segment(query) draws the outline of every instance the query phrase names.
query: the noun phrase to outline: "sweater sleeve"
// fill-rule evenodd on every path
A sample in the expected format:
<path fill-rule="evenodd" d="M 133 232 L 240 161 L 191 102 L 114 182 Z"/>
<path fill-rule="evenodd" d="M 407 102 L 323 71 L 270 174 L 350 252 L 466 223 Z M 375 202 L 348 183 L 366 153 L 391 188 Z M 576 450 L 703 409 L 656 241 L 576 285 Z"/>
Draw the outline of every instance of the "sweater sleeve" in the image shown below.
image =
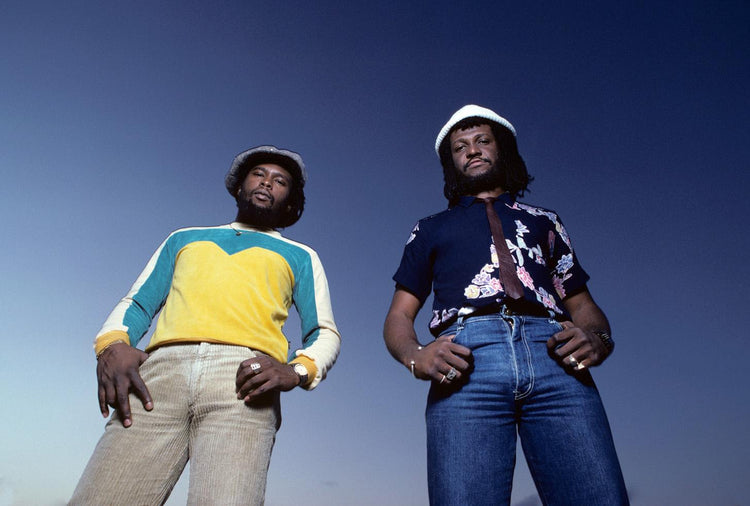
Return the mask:
<path fill-rule="evenodd" d="M 314 388 L 325 378 L 328 371 L 333 365 L 340 351 L 341 341 L 334 319 L 330 299 L 330 294 L 327 279 L 321 263 L 315 251 L 309 251 L 310 257 L 310 264 L 300 275 L 295 284 L 294 293 L 295 305 L 300 316 L 302 339 L 302 348 L 295 351 L 291 362 L 302 362 L 308 369 L 310 378 L 304 388 L 310 390 Z"/>
<path fill-rule="evenodd" d="M 125 297 L 121 299 L 105 321 L 94 342 L 95 353 L 100 353 L 106 346 L 120 339 L 135 347 L 148 330 L 154 317 L 161 308 L 169 292 L 174 268 L 174 260 L 170 246 L 171 235 L 159 247 L 153 255 Z"/>

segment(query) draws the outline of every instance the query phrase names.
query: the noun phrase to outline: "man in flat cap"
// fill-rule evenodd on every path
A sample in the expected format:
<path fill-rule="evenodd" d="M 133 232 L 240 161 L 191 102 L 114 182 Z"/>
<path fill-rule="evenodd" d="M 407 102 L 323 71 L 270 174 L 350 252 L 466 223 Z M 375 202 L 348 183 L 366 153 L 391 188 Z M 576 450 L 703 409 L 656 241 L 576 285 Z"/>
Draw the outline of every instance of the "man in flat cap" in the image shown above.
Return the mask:
<path fill-rule="evenodd" d="M 333 319 L 326 277 L 317 254 L 309 247 L 282 237 L 276 229 L 296 224 L 304 209 L 305 167 L 298 153 L 261 145 L 237 155 L 225 179 L 227 190 L 237 200 L 237 219 L 228 225 L 181 229 L 171 233 L 159 247 L 131 289 L 106 320 L 95 341 L 100 410 L 106 418 L 110 405 L 115 409 L 71 499 L 71 504 L 163 504 L 190 460 L 189 504 L 263 504 L 271 450 L 281 421 L 279 392 L 299 387 L 310 390 L 318 386 L 334 363 L 340 348 L 340 337 Z M 302 347 L 289 356 L 289 344 L 281 330 L 293 303 L 301 319 Z M 145 352 L 135 348 L 160 309 L 158 323 Z"/>
<path fill-rule="evenodd" d="M 586 288 L 589 277 L 574 254 L 567 232 L 556 212 L 519 202 L 531 179 L 518 151 L 514 126 L 492 110 L 469 104 L 455 113 L 440 131 L 434 147 L 442 163 L 448 209 L 419 221 L 412 231 L 394 279 L 397 285 L 383 332 L 389 352 L 417 378 L 432 381 L 426 411 L 429 497 L 432 505 L 510 505 L 517 433 L 520 437 L 526 458 L 543 504 L 618 505 L 629 503 L 606 415 L 588 368 L 602 364 L 614 347 L 607 319 Z M 435 339 L 422 346 L 414 329 L 415 317 L 432 291 L 434 297 L 430 331 Z"/>

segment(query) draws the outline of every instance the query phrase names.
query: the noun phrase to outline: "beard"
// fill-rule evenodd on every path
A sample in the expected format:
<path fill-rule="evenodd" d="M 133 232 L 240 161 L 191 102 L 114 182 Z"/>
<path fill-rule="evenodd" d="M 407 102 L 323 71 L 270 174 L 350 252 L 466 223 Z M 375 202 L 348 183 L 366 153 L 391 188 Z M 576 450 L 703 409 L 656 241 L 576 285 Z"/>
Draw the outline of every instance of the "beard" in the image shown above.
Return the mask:
<path fill-rule="evenodd" d="M 283 207 L 275 209 L 271 207 L 259 207 L 242 194 L 237 200 L 238 213 L 237 217 L 237 221 L 261 229 L 273 229 L 277 228 L 283 217 Z"/>
<path fill-rule="evenodd" d="M 482 192 L 494 190 L 499 187 L 505 190 L 505 172 L 499 167 L 499 162 L 495 162 L 488 170 L 481 174 L 474 176 L 467 176 L 458 170 L 456 170 L 456 185 L 458 195 L 476 195 Z"/>

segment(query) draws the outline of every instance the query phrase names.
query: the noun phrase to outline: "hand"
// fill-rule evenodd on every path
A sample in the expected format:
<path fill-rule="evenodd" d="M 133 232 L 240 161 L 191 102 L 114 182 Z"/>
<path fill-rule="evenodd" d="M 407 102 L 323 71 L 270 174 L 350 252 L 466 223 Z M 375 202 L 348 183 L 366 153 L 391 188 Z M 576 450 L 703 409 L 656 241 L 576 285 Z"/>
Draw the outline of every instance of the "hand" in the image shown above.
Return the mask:
<path fill-rule="evenodd" d="M 299 384 L 300 378 L 294 371 L 291 365 L 280 362 L 266 355 L 260 355 L 253 358 L 243 361 L 238 368 L 236 379 L 236 385 L 237 397 L 247 403 L 251 403 L 268 392 L 273 390 L 284 391 L 289 391 Z"/>
<path fill-rule="evenodd" d="M 607 358 L 608 352 L 604 344 L 598 336 L 591 331 L 576 327 L 572 322 L 566 321 L 561 323 L 563 330 L 553 335 L 547 342 L 547 347 L 563 365 L 577 371 L 600 364 Z"/>
<path fill-rule="evenodd" d="M 453 342 L 454 335 L 440 336 L 434 341 L 420 350 L 415 350 L 410 360 L 414 360 L 414 375 L 420 379 L 437 381 L 443 383 L 456 381 L 469 374 L 471 355 L 471 349 Z M 455 370 L 455 376 L 452 380 L 445 377 L 451 370 Z"/>
<path fill-rule="evenodd" d="M 139 373 L 139 366 L 148 358 L 148 354 L 125 343 L 115 343 L 106 348 L 99 356 L 97 366 L 98 396 L 101 413 L 106 418 L 109 414 L 109 406 L 113 407 L 118 413 L 124 428 L 132 425 L 131 413 L 128 394 L 132 391 L 138 396 L 147 412 L 153 409 L 153 402 L 149 392 Z"/>

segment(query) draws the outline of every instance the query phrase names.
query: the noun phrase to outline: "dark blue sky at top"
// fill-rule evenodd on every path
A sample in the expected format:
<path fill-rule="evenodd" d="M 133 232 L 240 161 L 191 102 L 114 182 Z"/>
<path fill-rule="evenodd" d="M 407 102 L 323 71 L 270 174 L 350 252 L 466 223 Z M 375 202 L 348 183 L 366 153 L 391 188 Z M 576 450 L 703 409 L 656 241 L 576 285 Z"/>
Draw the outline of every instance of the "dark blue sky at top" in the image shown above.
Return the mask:
<path fill-rule="evenodd" d="M 743 382 L 747 361 L 745 292 L 750 278 L 744 222 L 748 212 L 750 10 L 744 2 L 459 3 L 455 2 L 199 2 L 10 2 L 0 5 L 0 202 L 5 240 L 0 251 L 0 320 L 6 359 L 0 379 L 0 504 L 60 504 L 68 498 L 102 430 L 96 400 L 92 337 L 164 236 L 177 227 L 226 223 L 234 217 L 234 205 L 222 182 L 234 154 L 254 145 L 271 143 L 301 152 L 309 171 L 306 214 L 284 234 L 315 247 L 327 268 L 337 322 L 344 338 L 341 359 L 318 391 L 285 394 L 283 420 L 269 474 L 268 504 L 426 504 L 423 409 L 426 387 L 388 356 L 380 335 L 403 245 L 415 220 L 445 208 L 440 168 L 432 147 L 439 127 L 463 104 L 475 103 L 492 108 L 515 124 L 520 149 L 535 180 L 523 200 L 560 212 L 580 260 L 591 276 L 590 289 L 611 320 L 618 350 L 594 375 L 606 404 L 633 504 L 740 504 L 748 496 L 748 396 Z M 517 473 L 513 504 L 535 504 L 533 485 L 522 463 Z M 292 342 L 299 338 L 295 318 L 286 326 Z M 174 504 L 184 503 L 184 481 L 174 493 Z M 428 342 L 425 314 L 420 314 L 421 341 Z"/>

